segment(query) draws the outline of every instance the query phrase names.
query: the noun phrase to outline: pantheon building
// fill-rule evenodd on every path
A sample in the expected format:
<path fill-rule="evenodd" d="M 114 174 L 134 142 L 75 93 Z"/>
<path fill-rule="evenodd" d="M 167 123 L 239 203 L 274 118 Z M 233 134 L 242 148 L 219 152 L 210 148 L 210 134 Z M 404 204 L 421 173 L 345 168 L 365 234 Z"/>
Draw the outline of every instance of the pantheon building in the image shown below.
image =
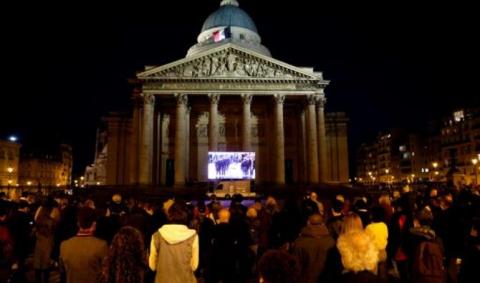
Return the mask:
<path fill-rule="evenodd" d="M 134 106 L 131 115 L 114 114 L 104 118 L 105 127 L 97 135 L 96 160 L 86 171 L 87 182 L 109 185 L 125 185 L 132 184 L 162 186 L 169 185 L 181 186 L 190 181 L 207 182 L 208 151 L 254 151 L 256 155 L 256 183 L 296 184 L 337 183 L 348 182 L 347 118 L 344 113 L 325 113 L 326 91 L 329 81 L 324 79 L 322 73 L 310 68 L 294 66 L 274 58 L 267 47 L 263 46 L 256 25 L 247 13 L 240 8 L 237 0 L 223 0 L 219 8 L 206 19 L 197 38 L 197 43 L 190 48 L 184 58 L 161 66 L 146 66 L 131 82 L 134 86 L 133 100 Z"/>

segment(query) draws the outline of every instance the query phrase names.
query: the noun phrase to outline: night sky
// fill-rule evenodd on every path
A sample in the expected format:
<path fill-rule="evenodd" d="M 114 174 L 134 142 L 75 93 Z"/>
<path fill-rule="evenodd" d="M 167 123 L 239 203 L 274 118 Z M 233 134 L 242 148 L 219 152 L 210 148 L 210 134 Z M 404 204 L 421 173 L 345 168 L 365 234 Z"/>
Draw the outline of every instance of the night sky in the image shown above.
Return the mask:
<path fill-rule="evenodd" d="M 326 90 L 328 100 L 327 111 L 346 111 L 350 119 L 351 160 L 359 143 L 373 139 L 378 131 L 394 127 L 422 129 L 429 119 L 439 117 L 458 107 L 480 105 L 480 94 L 475 83 L 478 78 L 478 34 L 479 18 L 472 6 L 461 6 L 455 2 L 424 4 L 406 1 L 356 1 L 354 5 L 337 1 L 299 0 L 295 1 L 243 0 L 239 4 L 255 21 L 264 45 L 269 48 L 274 58 L 298 66 L 312 66 L 318 71 L 322 71 L 331 84 Z M 1 57 L 0 134 L 3 139 L 10 134 L 18 135 L 21 143 L 35 147 L 44 144 L 67 142 L 74 146 L 75 172 L 82 172 L 85 166 L 93 161 L 95 130 L 101 117 L 111 111 L 129 111 L 131 89 L 126 81 L 145 65 L 159 65 L 183 58 L 189 47 L 193 45 L 204 21 L 219 5 L 220 0 L 174 1 L 148 1 L 132 1 L 124 4 L 118 1 L 111 5 L 64 2 L 60 4 L 24 4 L 20 7 L 3 8 L 0 27 L 2 47 Z"/>

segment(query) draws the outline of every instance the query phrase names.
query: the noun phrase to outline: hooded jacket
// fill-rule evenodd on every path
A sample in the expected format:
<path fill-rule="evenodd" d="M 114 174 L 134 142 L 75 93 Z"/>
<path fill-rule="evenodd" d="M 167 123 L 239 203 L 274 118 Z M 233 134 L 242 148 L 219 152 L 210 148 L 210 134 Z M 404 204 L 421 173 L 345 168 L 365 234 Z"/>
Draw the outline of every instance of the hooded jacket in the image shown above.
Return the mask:
<path fill-rule="evenodd" d="M 158 271 L 155 280 L 156 283 L 165 282 L 196 282 L 193 273 L 198 268 L 199 256 L 199 240 L 195 230 L 189 229 L 186 225 L 172 224 L 168 224 L 162 226 L 152 237 L 150 248 L 149 267 L 154 271 Z"/>

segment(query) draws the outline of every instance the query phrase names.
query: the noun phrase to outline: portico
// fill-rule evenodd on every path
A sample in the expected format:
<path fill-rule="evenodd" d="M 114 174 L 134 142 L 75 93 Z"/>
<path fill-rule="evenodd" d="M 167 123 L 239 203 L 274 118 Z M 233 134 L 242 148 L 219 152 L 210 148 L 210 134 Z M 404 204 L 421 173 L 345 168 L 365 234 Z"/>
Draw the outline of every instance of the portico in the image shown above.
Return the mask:
<path fill-rule="evenodd" d="M 300 68 L 272 58 L 268 49 L 262 45 L 254 23 L 234 0 L 223 0 L 220 8 L 207 19 L 198 38 L 198 43 L 191 47 L 185 58 L 162 66 L 146 67 L 144 71 L 138 73 L 135 80 L 133 125 L 139 125 L 132 132 L 132 157 L 130 161 L 132 168 L 138 168 L 138 174 L 131 174 L 132 182 L 144 185 L 158 185 L 173 184 L 183 186 L 188 180 L 207 181 L 207 151 L 256 151 L 257 181 L 282 185 L 287 182 L 318 183 L 327 181 L 328 171 L 326 132 L 324 108 L 326 100 L 324 90 L 330 82 L 323 79 L 322 73 L 309 68 Z M 212 35 L 227 28 L 231 36 L 218 41 L 212 39 Z M 228 24 L 221 22 L 230 17 Z"/>

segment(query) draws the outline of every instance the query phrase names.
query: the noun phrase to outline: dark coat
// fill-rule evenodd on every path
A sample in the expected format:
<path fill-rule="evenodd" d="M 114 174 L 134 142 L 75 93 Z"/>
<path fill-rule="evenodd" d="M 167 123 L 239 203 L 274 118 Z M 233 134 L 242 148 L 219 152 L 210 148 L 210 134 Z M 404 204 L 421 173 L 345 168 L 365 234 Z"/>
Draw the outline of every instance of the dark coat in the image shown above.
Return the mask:
<path fill-rule="evenodd" d="M 386 283 L 387 281 L 380 278 L 374 274 L 370 272 L 366 271 L 356 273 L 352 272 L 348 272 L 342 275 L 340 281 L 338 282 L 343 283 Z"/>
<path fill-rule="evenodd" d="M 478 269 L 480 266 L 480 238 L 472 238 L 469 239 L 466 251 L 460 271 L 459 280 L 460 283 L 478 282 Z"/>
<path fill-rule="evenodd" d="M 26 213 L 19 211 L 14 211 L 8 220 L 9 229 L 13 238 L 15 242 L 14 249 L 14 253 L 16 258 L 22 260 L 26 258 L 32 249 L 32 244 L 31 244 L 33 240 L 31 236 L 33 225 L 33 218 Z"/>
<path fill-rule="evenodd" d="M 297 258 L 300 265 L 301 274 L 299 282 L 304 283 L 318 282 L 317 281 L 323 271 L 329 250 L 335 247 L 335 241 L 330 235 L 328 230 L 325 225 L 307 225 L 302 231 L 300 236 L 294 241 L 293 253 Z"/>

